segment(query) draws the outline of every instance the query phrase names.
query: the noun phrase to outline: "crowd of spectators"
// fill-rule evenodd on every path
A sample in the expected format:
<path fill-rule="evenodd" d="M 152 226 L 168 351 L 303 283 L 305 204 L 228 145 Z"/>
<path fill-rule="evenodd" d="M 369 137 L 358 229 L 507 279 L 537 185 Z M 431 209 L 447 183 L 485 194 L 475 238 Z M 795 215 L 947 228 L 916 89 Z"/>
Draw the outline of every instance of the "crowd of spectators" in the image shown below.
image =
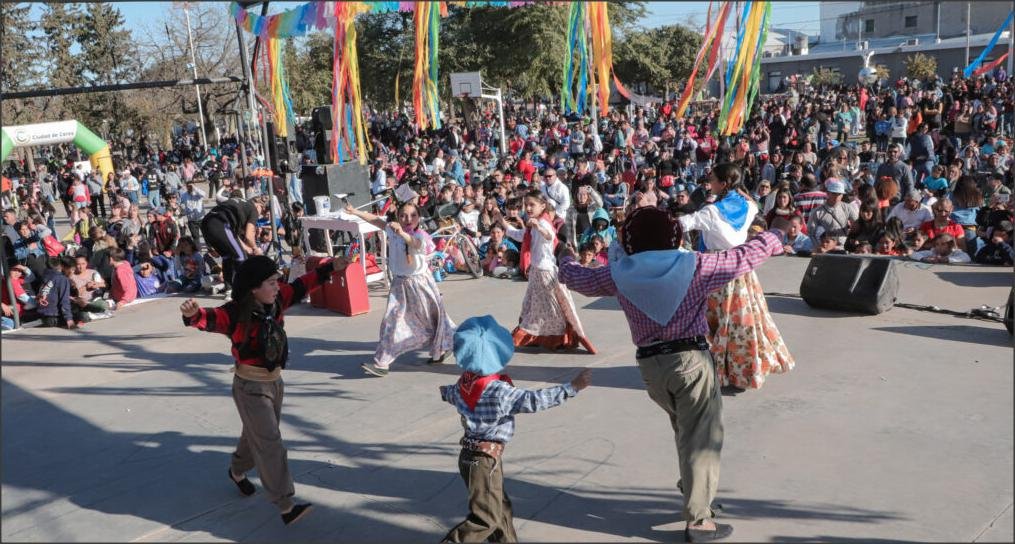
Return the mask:
<path fill-rule="evenodd" d="M 937 263 L 1013 264 L 1012 137 L 1015 132 L 1013 82 L 1003 72 L 967 79 L 899 80 L 893 83 L 816 88 L 798 82 L 779 95 L 762 95 L 740 134 L 717 138 L 718 104 L 713 100 L 693 103 L 682 119 L 673 100 L 614 109 L 599 119 L 564 113 L 550 105 L 505 104 L 506 148 L 502 154 L 495 109 L 473 109 L 464 119 L 448 120 L 440 130 L 417 130 L 408 111 L 369 111 L 370 192 L 393 201 L 414 200 L 430 229 L 451 220 L 476 243 L 484 273 L 505 279 L 525 275 L 527 256 L 523 241 L 509 238 L 504 225 L 524 225 L 521 196 L 536 187 L 547 197 L 560 242 L 574 245 L 583 265 L 603 266 L 617 227 L 632 207 L 658 206 L 677 216 L 692 213 L 712 201 L 709 172 L 716 163 L 731 162 L 741 167 L 745 186 L 760 210 L 753 227 L 758 233 L 779 216 L 794 224 L 785 251 L 792 256 L 825 253 L 871 254 Z M 13 160 L 3 174 L 15 180 L 13 192 L 5 194 L 4 235 L 16 301 L 4 291 L 4 316 L 13 304 L 27 317 L 40 316 L 45 323 L 71 327 L 108 314 L 134 299 L 175 292 L 218 291 L 222 284 L 220 261 L 203 243 L 199 226 L 211 199 L 256 198 L 263 212 L 257 237 L 261 251 L 268 252 L 274 227 L 289 250 L 301 246 L 299 223 L 304 208 L 292 184 L 276 183 L 282 192 L 269 196 L 262 156 L 248 152 L 246 170 L 255 174 L 243 178 L 236 138 L 227 136 L 220 146 L 206 151 L 186 134 L 167 150 L 146 142 L 125 142 L 116 173 L 103 185 L 100 175 L 75 166 L 74 150 L 58 146 L 43 150 L 44 163 L 33 171 Z M 314 136 L 305 126 L 296 130 L 305 163 L 315 162 Z M 71 226 L 66 235 L 56 237 L 55 218 L 61 207 Z M 685 233 L 684 247 L 701 249 L 698 234 Z"/>
<path fill-rule="evenodd" d="M 44 326 L 79 327 L 90 321 L 110 317 L 116 309 L 140 299 L 175 293 L 220 292 L 223 288 L 221 259 L 204 247 L 200 225 L 212 198 L 216 201 L 247 197 L 266 202 L 268 195 L 261 193 L 261 181 L 254 175 L 243 176 L 235 138 L 224 138 L 221 146 L 206 150 L 195 142 L 193 134 L 183 134 L 167 149 L 142 141 L 136 145 L 124 144 L 116 158 L 116 169 L 103 184 L 102 176 L 88 167 L 77 150 L 64 144 L 41 148 L 34 168 L 13 159 L 5 167 L 3 175 L 11 181 L 11 190 L 3 195 L 3 236 L 5 263 L 14 296 L 3 287 L 3 328 L 12 328 L 15 309 L 23 323 L 38 320 Z M 257 155 L 248 159 L 248 173 L 256 173 L 261 166 Z M 57 214 L 67 218 L 67 227 L 57 234 Z M 266 229 L 271 227 L 267 218 L 261 218 Z"/>

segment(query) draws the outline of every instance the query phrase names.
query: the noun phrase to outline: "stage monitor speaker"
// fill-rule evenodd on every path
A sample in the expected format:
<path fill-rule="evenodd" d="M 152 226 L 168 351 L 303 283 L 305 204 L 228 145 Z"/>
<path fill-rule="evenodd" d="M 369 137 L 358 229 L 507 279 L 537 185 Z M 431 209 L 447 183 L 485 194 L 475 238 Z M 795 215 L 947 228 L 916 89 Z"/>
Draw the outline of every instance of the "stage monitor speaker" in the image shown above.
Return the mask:
<path fill-rule="evenodd" d="M 333 123 L 331 106 L 321 106 L 312 110 L 311 121 L 312 119 L 312 129 L 315 133 L 314 146 L 316 152 L 318 164 L 331 164 L 334 162 L 331 156 L 331 144 Z"/>
<path fill-rule="evenodd" d="M 371 202 L 369 172 L 366 166 L 361 165 L 357 162 L 352 162 L 340 165 L 304 165 L 300 177 L 303 184 L 303 196 L 306 215 L 317 215 L 317 211 L 313 197 L 326 195 L 330 197 L 331 209 L 336 210 L 343 206 L 342 202 L 333 195 L 337 193 L 351 193 L 347 200 L 354 206 L 360 206 Z"/>
<path fill-rule="evenodd" d="M 869 314 L 880 314 L 892 308 L 896 301 L 899 283 L 895 260 L 887 257 L 875 257 L 856 255 L 845 255 L 825 254 L 812 256 L 800 286 L 800 293 L 805 302 L 811 307 Z"/>

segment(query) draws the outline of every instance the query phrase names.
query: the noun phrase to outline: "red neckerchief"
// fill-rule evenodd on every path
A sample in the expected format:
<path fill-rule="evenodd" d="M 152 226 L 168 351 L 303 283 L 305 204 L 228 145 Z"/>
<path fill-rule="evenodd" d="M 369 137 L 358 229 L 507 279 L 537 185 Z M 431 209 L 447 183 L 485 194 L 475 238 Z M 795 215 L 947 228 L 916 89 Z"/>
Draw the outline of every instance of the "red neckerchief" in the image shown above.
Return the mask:
<path fill-rule="evenodd" d="M 507 374 L 494 374 L 483 376 L 470 372 L 464 372 L 457 383 L 461 395 L 470 410 L 474 410 L 487 385 L 495 381 L 504 381 L 513 386 L 513 383 Z"/>
<path fill-rule="evenodd" d="M 531 262 L 531 258 L 532 228 L 526 228 L 524 234 L 522 244 L 520 251 L 519 268 L 523 275 L 527 278 L 528 268 Z M 552 223 L 549 218 L 548 214 L 545 213 L 539 217 L 539 220 L 545 220 Z M 552 248 L 556 249 L 557 240 L 556 235 L 552 239 Z"/>

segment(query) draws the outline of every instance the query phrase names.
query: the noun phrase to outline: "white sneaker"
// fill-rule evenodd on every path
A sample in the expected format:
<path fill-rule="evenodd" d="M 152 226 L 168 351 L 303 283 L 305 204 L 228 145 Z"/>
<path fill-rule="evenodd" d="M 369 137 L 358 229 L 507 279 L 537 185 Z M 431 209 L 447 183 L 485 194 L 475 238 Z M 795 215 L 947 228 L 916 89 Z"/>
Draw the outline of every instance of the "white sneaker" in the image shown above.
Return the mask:
<path fill-rule="evenodd" d="M 109 318 L 113 317 L 113 313 L 107 311 L 100 313 L 88 313 L 89 317 L 93 320 L 100 320 Z"/>
<path fill-rule="evenodd" d="M 229 302 L 232 301 L 231 293 L 232 293 L 231 289 L 224 291 L 225 295 L 224 300 L 225 302 Z"/>

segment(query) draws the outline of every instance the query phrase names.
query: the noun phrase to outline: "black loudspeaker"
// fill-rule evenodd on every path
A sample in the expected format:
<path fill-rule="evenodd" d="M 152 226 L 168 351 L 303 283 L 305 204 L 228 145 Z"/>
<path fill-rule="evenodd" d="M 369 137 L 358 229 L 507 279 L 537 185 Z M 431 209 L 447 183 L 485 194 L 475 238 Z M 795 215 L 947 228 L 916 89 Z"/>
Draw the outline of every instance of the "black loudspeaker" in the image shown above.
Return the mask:
<path fill-rule="evenodd" d="M 336 210 L 344 204 L 334 197 L 334 193 L 343 193 L 352 194 L 346 199 L 354 206 L 360 206 L 371 202 L 369 172 L 367 167 L 355 162 L 340 165 L 304 165 L 300 177 L 303 184 L 303 196 L 305 208 L 307 215 L 317 215 L 317 209 L 313 197 L 326 195 L 330 197 L 332 211 Z"/>
<path fill-rule="evenodd" d="M 887 257 L 875 257 L 856 255 L 842 255 L 828 254 L 812 256 L 800 286 L 800 293 L 805 302 L 811 307 L 869 314 L 880 314 L 890 309 L 896 301 L 899 284 L 895 260 Z"/>
<path fill-rule="evenodd" d="M 322 106 L 312 110 L 311 121 L 312 125 L 312 129 L 315 133 L 314 146 L 317 156 L 317 160 L 318 164 L 331 164 L 334 162 L 331 156 L 331 143 L 333 123 L 331 108 L 330 106 Z"/>
<path fill-rule="evenodd" d="M 276 175 L 283 176 L 290 173 L 300 173 L 301 164 L 300 155 L 296 145 L 294 129 L 290 126 L 285 137 L 278 135 L 274 122 L 268 121 L 266 125 L 269 142 L 269 163 L 271 168 Z"/>

